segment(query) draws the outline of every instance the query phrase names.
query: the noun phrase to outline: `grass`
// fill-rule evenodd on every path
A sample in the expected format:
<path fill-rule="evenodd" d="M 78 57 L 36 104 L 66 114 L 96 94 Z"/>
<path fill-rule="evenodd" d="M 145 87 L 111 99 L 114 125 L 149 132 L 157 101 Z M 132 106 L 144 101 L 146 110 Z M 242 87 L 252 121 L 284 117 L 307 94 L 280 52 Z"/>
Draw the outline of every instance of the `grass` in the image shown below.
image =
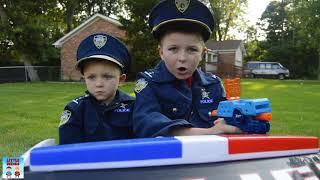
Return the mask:
<path fill-rule="evenodd" d="M 66 104 L 83 93 L 86 87 L 81 83 L 41 82 L 43 83 L 12 83 L 0 84 L 0 158 L 7 156 L 12 157 L 20 155 L 34 145 L 42 140 L 49 138 L 55 138 L 58 142 L 58 126 L 61 112 Z M 301 81 L 255 80 L 242 80 L 242 98 L 261 98 L 266 97 L 270 99 L 271 103 L 273 116 L 271 134 L 307 135 L 320 137 L 320 118 L 319 114 L 320 100 L 320 81 Z M 127 83 L 120 88 L 133 96 L 134 83 Z"/>
<path fill-rule="evenodd" d="M 274 80 L 250 80 L 242 82 L 242 90 L 243 94 L 242 97 L 257 98 L 266 97 L 270 99 L 272 109 L 273 119 L 271 123 L 271 134 L 279 134 L 302 135 L 308 135 L 320 137 L 320 116 L 319 112 L 320 102 L 320 81 L 296 81 L 290 80 L 286 81 Z"/>

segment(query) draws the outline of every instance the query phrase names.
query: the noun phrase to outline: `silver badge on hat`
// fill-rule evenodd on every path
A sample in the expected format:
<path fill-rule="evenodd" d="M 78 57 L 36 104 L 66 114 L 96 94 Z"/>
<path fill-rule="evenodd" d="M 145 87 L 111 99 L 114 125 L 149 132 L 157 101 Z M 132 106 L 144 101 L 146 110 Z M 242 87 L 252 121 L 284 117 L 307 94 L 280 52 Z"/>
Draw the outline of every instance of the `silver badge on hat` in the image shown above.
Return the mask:
<path fill-rule="evenodd" d="M 183 13 L 188 9 L 190 2 L 190 0 L 175 0 L 175 4 L 178 10 L 182 13 Z"/>
<path fill-rule="evenodd" d="M 98 49 L 100 49 L 106 44 L 107 40 L 107 36 L 103 35 L 95 35 L 93 39 L 93 41 L 95 45 Z"/>

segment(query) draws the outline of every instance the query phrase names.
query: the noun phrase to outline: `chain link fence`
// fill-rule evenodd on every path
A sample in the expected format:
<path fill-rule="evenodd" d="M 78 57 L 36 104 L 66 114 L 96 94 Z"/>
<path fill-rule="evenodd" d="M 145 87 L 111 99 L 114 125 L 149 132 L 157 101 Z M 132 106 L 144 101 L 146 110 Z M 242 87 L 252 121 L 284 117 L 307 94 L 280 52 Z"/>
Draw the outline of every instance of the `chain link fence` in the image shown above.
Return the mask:
<path fill-rule="evenodd" d="M 0 83 L 9 82 L 20 82 L 35 81 L 33 80 L 40 81 L 60 81 L 61 79 L 61 70 L 60 66 L 8 66 L 4 67 L 0 67 Z"/>

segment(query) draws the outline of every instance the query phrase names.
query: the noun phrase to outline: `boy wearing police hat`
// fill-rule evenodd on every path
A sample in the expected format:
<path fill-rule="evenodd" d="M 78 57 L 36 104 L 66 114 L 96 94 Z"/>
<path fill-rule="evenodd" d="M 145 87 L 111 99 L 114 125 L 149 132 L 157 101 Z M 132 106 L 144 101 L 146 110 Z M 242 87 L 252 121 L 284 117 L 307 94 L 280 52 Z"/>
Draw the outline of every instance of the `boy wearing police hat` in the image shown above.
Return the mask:
<path fill-rule="evenodd" d="M 134 131 L 138 137 L 150 137 L 180 135 L 198 135 L 228 133 L 239 133 L 243 132 L 239 128 L 225 124 L 224 119 L 211 117 L 209 114 L 213 109 L 217 109 L 219 102 L 225 100 L 225 92 L 220 79 L 214 75 L 204 73 L 197 68 L 201 60 L 206 49 L 205 43 L 209 38 L 214 25 L 214 20 L 212 14 L 206 6 L 197 0 L 163 0 L 152 9 L 149 18 L 149 25 L 155 38 L 159 40 L 159 52 L 161 60 L 155 68 L 138 74 L 135 90 L 136 95 L 136 99 L 133 117 L 133 123 Z"/>
<path fill-rule="evenodd" d="M 74 100 L 66 106 L 61 116 L 61 121 L 59 127 L 59 136 L 60 144 L 65 144 L 85 142 L 110 140 L 119 139 L 125 139 L 133 137 L 132 128 L 132 114 L 134 99 L 118 89 L 119 84 L 127 79 L 124 73 L 129 68 L 130 60 L 130 55 L 125 45 L 117 39 L 107 34 L 100 33 L 91 35 L 82 41 L 79 46 L 77 52 L 77 68 L 83 76 L 87 89 L 86 94 Z"/>

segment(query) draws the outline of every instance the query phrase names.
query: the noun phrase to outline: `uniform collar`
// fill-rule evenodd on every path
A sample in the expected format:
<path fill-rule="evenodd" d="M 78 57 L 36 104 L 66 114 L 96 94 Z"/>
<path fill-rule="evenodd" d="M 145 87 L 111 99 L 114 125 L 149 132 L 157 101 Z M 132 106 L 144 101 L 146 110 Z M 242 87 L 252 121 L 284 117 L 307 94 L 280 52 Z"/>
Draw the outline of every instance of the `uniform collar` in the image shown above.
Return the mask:
<path fill-rule="evenodd" d="M 121 90 L 117 90 L 117 92 L 116 96 L 114 100 L 120 102 L 132 101 L 136 98 L 134 98 L 128 95 L 122 91 Z"/>
<path fill-rule="evenodd" d="M 131 101 L 134 101 L 134 98 L 130 96 L 119 90 L 118 89 L 116 95 L 114 99 L 111 103 L 106 106 L 106 110 L 105 108 L 104 111 L 107 111 L 118 108 L 118 107 L 122 105 L 120 104 L 125 104 Z"/>
<path fill-rule="evenodd" d="M 176 80 L 175 76 L 170 73 L 165 64 L 163 60 L 161 60 L 156 66 L 153 70 L 153 72 L 148 72 L 152 77 L 151 79 L 156 82 L 168 82 Z M 220 83 L 219 78 L 214 75 L 206 73 L 198 69 L 197 68 L 193 75 L 194 79 L 193 81 L 201 81 L 199 82 L 203 85 L 207 85 L 215 83 Z"/>
<path fill-rule="evenodd" d="M 176 79 L 175 76 L 170 73 L 167 68 L 163 60 L 161 60 L 155 67 L 152 72 L 149 72 L 149 74 L 151 73 L 152 79 L 153 81 L 158 82 L 167 82 L 174 81 Z"/>
<path fill-rule="evenodd" d="M 193 76 L 195 80 L 196 79 L 197 79 L 196 81 L 200 82 L 202 86 L 203 85 L 205 86 L 208 85 L 218 83 L 220 82 L 220 80 L 217 76 L 213 75 L 210 73 L 206 73 L 200 70 L 201 69 L 196 69 L 196 70 Z"/>

